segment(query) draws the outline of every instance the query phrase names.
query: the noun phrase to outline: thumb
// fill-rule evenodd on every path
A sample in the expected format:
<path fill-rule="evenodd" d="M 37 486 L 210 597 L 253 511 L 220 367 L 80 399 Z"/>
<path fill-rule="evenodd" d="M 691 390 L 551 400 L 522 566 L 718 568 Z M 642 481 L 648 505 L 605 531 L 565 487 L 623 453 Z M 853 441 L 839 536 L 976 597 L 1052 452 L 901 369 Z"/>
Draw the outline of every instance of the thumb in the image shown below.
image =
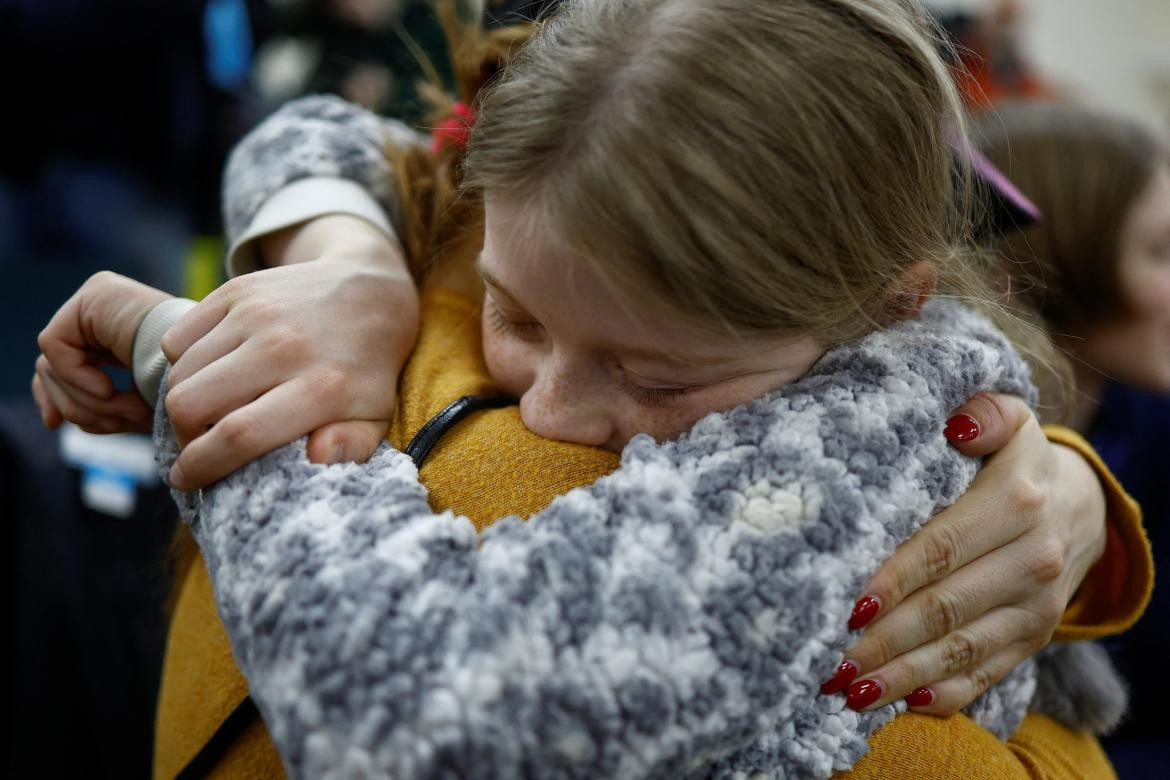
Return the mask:
<path fill-rule="evenodd" d="M 310 435 L 307 448 L 309 460 L 314 463 L 365 462 L 370 457 L 386 435 L 389 427 L 389 421 L 350 420 L 323 425 Z"/>
<path fill-rule="evenodd" d="M 1025 402 L 1014 396 L 990 393 L 980 393 L 963 405 L 948 419 L 944 433 L 949 442 L 965 455 L 976 457 L 989 455 L 998 451 L 1007 445 L 1021 428 L 1033 418 L 1033 413 Z"/>

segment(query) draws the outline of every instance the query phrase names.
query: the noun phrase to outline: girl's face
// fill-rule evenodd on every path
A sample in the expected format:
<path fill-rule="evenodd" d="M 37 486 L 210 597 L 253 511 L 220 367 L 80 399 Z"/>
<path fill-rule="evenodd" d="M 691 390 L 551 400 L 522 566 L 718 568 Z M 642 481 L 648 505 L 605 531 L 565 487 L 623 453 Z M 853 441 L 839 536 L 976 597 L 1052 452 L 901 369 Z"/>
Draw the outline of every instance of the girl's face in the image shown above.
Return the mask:
<path fill-rule="evenodd" d="M 487 198 L 485 240 L 478 267 L 486 286 L 483 315 L 483 347 L 489 373 L 504 391 L 520 398 L 521 418 L 531 431 L 546 438 L 620 450 L 636 433 L 647 433 L 662 441 L 683 433 L 704 415 L 750 401 L 802 376 L 825 351 L 812 337 L 796 335 L 734 339 L 712 327 L 681 317 L 653 316 L 641 300 L 612 291 L 578 257 L 548 241 L 532 219 L 524 219 L 522 208 Z"/>
<path fill-rule="evenodd" d="M 1123 293 L 1132 313 L 1124 320 L 1087 327 L 1082 343 L 1072 343 L 1072 349 L 1093 368 L 1123 383 L 1160 392 L 1170 392 L 1170 165 L 1162 165 L 1129 213 L 1122 230 L 1119 249 L 1119 271 Z"/>

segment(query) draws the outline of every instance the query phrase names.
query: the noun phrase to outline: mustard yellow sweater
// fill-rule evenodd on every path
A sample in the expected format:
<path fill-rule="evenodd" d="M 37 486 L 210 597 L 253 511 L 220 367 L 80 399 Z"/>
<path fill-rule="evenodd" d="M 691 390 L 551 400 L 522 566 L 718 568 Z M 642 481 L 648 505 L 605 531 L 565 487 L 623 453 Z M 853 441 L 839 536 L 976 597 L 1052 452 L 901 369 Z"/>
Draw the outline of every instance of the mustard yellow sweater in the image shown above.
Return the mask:
<path fill-rule="evenodd" d="M 541 439 L 524 428 L 516 407 L 480 412 L 457 424 L 436 446 L 420 472 L 435 510 L 451 509 L 472 519 L 480 530 L 506 514 L 532 515 L 559 494 L 600 477 L 617 467 L 618 456 L 596 449 Z M 906 712 L 873 735 L 870 751 L 845 778 L 1112 778 L 1114 774 L 1092 735 L 1075 733 L 1046 717 L 1031 714 L 1007 744 L 962 715 L 941 719 Z M 224 628 L 218 619 L 207 571 L 197 555 L 181 571 L 166 653 L 157 718 L 154 769 L 156 778 L 173 778 L 194 756 L 249 692 L 235 664 Z M 400 382 L 398 412 L 387 439 L 401 450 L 426 422 L 457 397 L 495 392 L 480 355 L 478 302 L 445 290 L 433 289 L 424 293 L 422 328 L 416 350 Z M 1078 450 L 1094 465 L 1106 488 L 1109 504 L 1109 540 L 1105 554 L 1086 580 L 1057 633 L 1057 640 L 1090 638 L 1124 630 L 1141 614 L 1152 587 L 1152 565 L 1137 507 L 1082 439 L 1066 429 L 1048 428 L 1049 438 Z M 280 760 L 259 719 L 229 749 L 211 776 L 230 778 L 270 778 L 284 775 Z"/>

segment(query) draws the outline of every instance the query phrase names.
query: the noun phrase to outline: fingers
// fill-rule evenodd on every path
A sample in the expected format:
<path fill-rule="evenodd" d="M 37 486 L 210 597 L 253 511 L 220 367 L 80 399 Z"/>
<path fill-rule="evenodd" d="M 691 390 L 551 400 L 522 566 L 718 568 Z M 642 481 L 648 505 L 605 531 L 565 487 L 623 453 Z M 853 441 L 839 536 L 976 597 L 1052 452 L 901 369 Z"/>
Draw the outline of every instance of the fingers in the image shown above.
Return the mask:
<path fill-rule="evenodd" d="M 996 680 L 1037 649 L 1035 641 L 1018 638 L 1033 634 L 1030 615 L 1024 609 L 1004 608 L 992 611 L 941 639 L 902 655 L 878 669 L 860 674 L 845 693 L 848 706 L 855 709 L 871 709 L 910 695 L 922 687 L 931 689 L 930 706 L 935 710 L 957 710 L 971 701 Z M 1016 659 L 1002 671 L 994 664 L 1009 657 Z M 913 703 L 925 707 L 924 696 L 916 696 Z"/>
<path fill-rule="evenodd" d="M 948 439 L 960 452 L 973 457 L 982 457 L 1001 450 L 1012 440 L 1018 430 L 1035 417 L 1025 402 L 1014 396 L 989 393 L 980 393 L 956 410 L 947 422 L 945 433 Z"/>
<path fill-rule="evenodd" d="M 1019 603 L 1031 592 L 1025 579 L 1011 574 L 1012 559 L 989 554 L 976 560 L 942 583 L 920 589 L 868 628 L 852 649 L 846 654 L 860 671 L 876 670 L 902 655 L 941 639 L 950 637 L 976 619 L 1003 605 Z M 936 676 L 917 680 L 921 682 L 941 678 Z"/>
<path fill-rule="evenodd" d="M 180 446 L 184 446 L 205 433 L 207 429 L 236 410 L 252 402 L 278 385 L 285 377 L 277 364 L 257 358 L 255 347 L 246 344 L 169 389 L 165 402 L 166 408 Z M 285 413 L 295 417 L 298 410 L 289 408 Z"/>
<path fill-rule="evenodd" d="M 35 372 L 31 385 L 33 397 L 41 413 L 43 424 L 50 429 L 55 429 L 63 423 L 64 419 L 60 412 L 50 399 L 42 381 Z"/>
<path fill-rule="evenodd" d="M 173 365 L 168 379 L 170 387 L 176 387 L 187 379 L 192 377 L 211 364 L 236 350 L 244 343 L 246 336 L 239 328 L 230 328 L 224 319 L 214 325 L 211 330 L 184 350 Z M 179 327 L 182 320 L 171 329 Z"/>
<path fill-rule="evenodd" d="M 364 462 L 370 458 L 385 436 L 389 426 L 388 421 L 344 421 L 323 426 L 312 433 L 309 439 L 307 449 L 310 462 L 317 463 Z"/>
<path fill-rule="evenodd" d="M 232 412 L 214 424 L 210 430 L 190 442 L 183 451 L 170 472 L 171 485 L 183 491 L 205 487 L 264 454 L 291 441 L 326 422 L 319 417 L 305 416 L 306 409 L 322 409 L 322 405 L 315 402 L 320 391 L 308 380 L 300 378 L 279 385 L 250 403 Z"/>
<path fill-rule="evenodd" d="M 1027 530 L 1027 525 L 1008 522 L 988 522 L 984 513 L 969 511 L 973 507 L 994 506 L 1002 502 L 984 500 L 981 482 L 977 480 L 961 500 L 934 518 L 910 539 L 902 543 L 871 579 L 866 590 L 867 595 L 859 601 L 849 625 L 851 629 L 859 629 L 872 622 L 879 614 L 888 615 L 911 594 L 928 585 L 949 576 L 970 562 L 1016 539 Z"/>
<path fill-rule="evenodd" d="M 83 389 L 91 396 L 101 399 L 109 399 L 114 391 L 113 383 L 107 376 L 92 364 L 90 347 L 80 321 L 81 308 L 80 293 L 76 293 L 58 310 L 38 336 L 38 346 L 63 382 Z"/>
<path fill-rule="evenodd" d="M 107 400 L 96 398 L 62 381 L 43 354 L 36 362 L 36 375 L 39 380 L 39 390 L 60 416 L 83 427 L 90 427 L 106 433 L 129 430 L 140 430 L 149 425 L 151 410 L 137 393 L 125 392 L 116 393 Z M 38 391 L 34 386 L 34 398 Z"/>
<path fill-rule="evenodd" d="M 232 293 L 238 285 L 233 280 L 211 293 L 186 314 L 164 334 L 161 344 L 161 348 L 168 361 L 174 366 L 191 347 L 210 333 L 224 318 L 230 310 L 233 297 Z"/>
<path fill-rule="evenodd" d="M 981 663 L 973 665 L 962 673 L 941 681 L 917 688 L 905 697 L 910 708 L 917 712 L 944 717 L 954 714 L 969 704 L 1002 679 L 1016 667 L 1035 652 L 1035 646 L 1025 642 L 1018 642 Z"/>

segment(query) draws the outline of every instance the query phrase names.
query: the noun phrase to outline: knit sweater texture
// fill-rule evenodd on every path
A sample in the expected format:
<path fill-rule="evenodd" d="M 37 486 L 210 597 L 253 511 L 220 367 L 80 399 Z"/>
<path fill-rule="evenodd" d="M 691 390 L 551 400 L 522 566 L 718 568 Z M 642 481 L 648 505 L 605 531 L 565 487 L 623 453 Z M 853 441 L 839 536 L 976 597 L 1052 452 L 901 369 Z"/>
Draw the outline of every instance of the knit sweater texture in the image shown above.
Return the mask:
<path fill-rule="evenodd" d="M 677 441 L 660 444 L 639 436 L 626 447 L 619 472 L 570 492 L 528 521 L 507 517 L 479 536 L 468 519 L 432 512 L 410 459 L 385 446 L 366 465 L 309 465 L 301 442 L 273 452 L 199 494 L 175 494 L 206 559 L 224 625 L 278 750 L 292 776 L 539 776 L 626 777 L 725 776 L 824 777 L 853 765 L 866 749 L 868 737 L 905 705 L 858 713 L 815 691 L 852 639 L 845 625 L 855 594 L 897 544 L 964 491 L 978 466 L 948 446 L 938 427 L 949 411 L 982 389 L 1030 395 L 1026 367 L 983 318 L 956 305 L 936 301 L 919 318 L 833 351 L 798 382 L 728 413 L 709 415 Z M 970 717 L 1003 739 L 1016 729 L 1033 701 L 1066 718 L 1081 712 L 1118 711 L 1120 683 L 1075 691 L 1037 690 L 1037 669 L 1103 661 L 1086 648 L 1061 646 L 1018 668 L 968 708 Z M 178 452 L 161 402 L 155 431 L 165 472 Z M 1098 699 L 1069 703 L 1069 695 Z"/>

